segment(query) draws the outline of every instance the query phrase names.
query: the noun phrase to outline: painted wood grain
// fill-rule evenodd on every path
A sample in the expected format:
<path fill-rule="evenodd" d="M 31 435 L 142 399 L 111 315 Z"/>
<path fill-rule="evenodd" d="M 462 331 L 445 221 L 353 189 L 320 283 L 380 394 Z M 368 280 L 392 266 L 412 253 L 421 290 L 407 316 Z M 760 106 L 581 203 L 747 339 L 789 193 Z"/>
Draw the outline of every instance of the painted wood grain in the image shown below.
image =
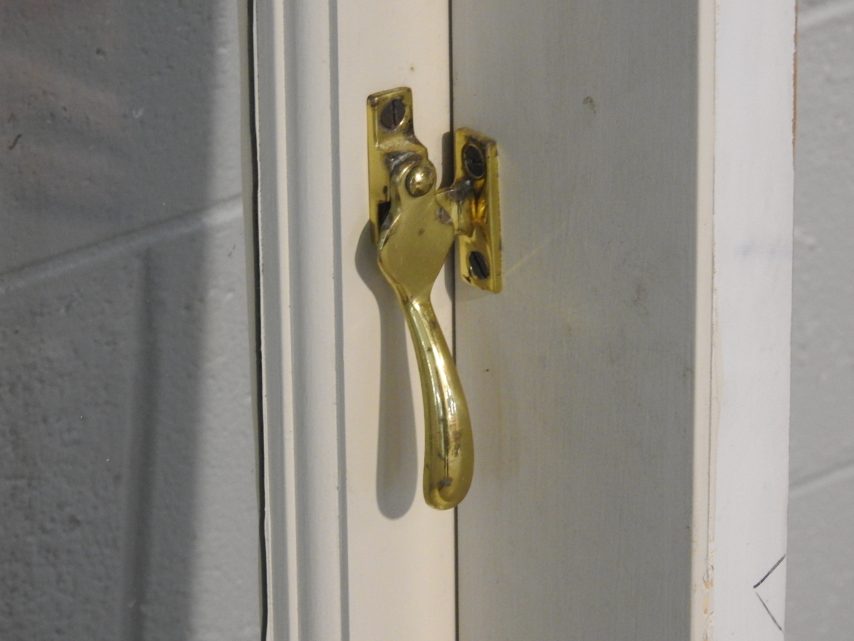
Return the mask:
<path fill-rule="evenodd" d="M 496 298 L 457 285 L 457 357 L 469 394 L 478 460 L 472 491 L 458 513 L 460 639 L 634 639 L 779 638 L 779 633 L 752 587 L 785 551 L 788 317 L 786 288 L 790 277 L 792 7 L 769 2 L 751 7 L 709 2 L 529 2 L 459 0 L 453 4 L 454 123 L 486 131 L 500 142 L 506 290 Z"/>
<path fill-rule="evenodd" d="M 440 165 L 441 137 L 449 125 L 449 43 L 447 6 L 406 1 L 351 4 L 333 2 L 260 0 L 254 4 L 254 88 L 257 154 L 257 250 L 260 291 L 256 301 L 261 341 L 260 411 L 265 424 L 266 514 L 268 638 L 275 641 L 360 640 L 384 641 L 454 639 L 454 514 L 434 511 L 425 505 L 419 493 L 423 432 L 417 369 L 393 294 L 381 277 L 367 228 L 366 98 L 370 93 L 404 84 L 413 87 L 419 135 Z M 451 296 L 441 282 L 433 297 L 440 318 L 451 331 Z"/>
<path fill-rule="evenodd" d="M 716 431 L 716 473 L 714 479 L 714 638 L 771 641 L 784 638 L 785 571 L 788 464 L 793 185 L 793 79 L 795 3 L 764 0 L 748 3 L 726 0 L 718 3 L 715 80 L 716 87 L 714 217 L 713 409 L 712 426 Z"/>

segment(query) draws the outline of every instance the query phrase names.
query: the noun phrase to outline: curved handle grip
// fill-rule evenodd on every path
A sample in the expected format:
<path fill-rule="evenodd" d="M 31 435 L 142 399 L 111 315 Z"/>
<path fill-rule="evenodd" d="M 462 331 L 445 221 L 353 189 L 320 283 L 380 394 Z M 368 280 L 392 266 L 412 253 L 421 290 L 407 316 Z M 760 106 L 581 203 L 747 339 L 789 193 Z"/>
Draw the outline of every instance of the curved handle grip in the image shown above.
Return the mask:
<path fill-rule="evenodd" d="M 425 296 L 401 302 L 411 334 L 419 368 L 425 419 L 425 452 L 423 476 L 423 493 L 428 504 L 439 509 L 453 508 L 464 498 L 471 484 L 474 462 L 473 440 L 468 408 L 456 367 L 429 298 Z"/>
<path fill-rule="evenodd" d="M 437 187 L 436 170 L 414 132 L 411 90 L 402 87 L 369 95 L 367 104 L 369 206 L 372 236 L 377 249 L 378 266 L 397 295 L 407 320 L 417 356 L 425 415 L 425 453 L 423 487 L 426 503 L 440 510 L 454 507 L 464 498 L 472 482 L 474 460 L 473 441 L 468 408 L 455 365 L 430 302 L 430 291 L 458 237 L 461 278 L 485 291 L 501 291 L 500 211 L 498 197 L 497 151 L 494 141 L 466 128 L 454 132 L 455 181 L 445 187 Z"/>

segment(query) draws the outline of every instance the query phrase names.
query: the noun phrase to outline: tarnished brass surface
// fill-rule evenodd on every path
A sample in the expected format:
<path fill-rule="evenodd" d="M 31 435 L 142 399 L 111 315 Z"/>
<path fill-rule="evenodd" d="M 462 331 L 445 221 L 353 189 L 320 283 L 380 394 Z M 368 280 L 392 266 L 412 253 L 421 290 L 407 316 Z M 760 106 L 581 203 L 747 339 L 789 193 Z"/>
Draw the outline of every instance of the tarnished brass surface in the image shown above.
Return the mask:
<path fill-rule="evenodd" d="M 393 288 L 405 314 L 417 356 L 425 414 L 425 452 L 423 490 L 427 503 L 442 510 L 454 507 L 464 498 L 471 484 L 474 461 L 473 441 L 467 404 L 454 362 L 429 299 L 432 287 L 458 235 L 463 239 L 460 244 L 460 269 L 463 279 L 483 289 L 499 292 L 501 285 L 497 155 L 494 142 L 466 129 L 455 132 L 455 182 L 447 188 L 436 189 L 436 173 L 425 148 L 414 135 L 411 91 L 405 87 L 371 95 L 368 99 L 368 149 L 370 220 L 380 269 Z"/>
<path fill-rule="evenodd" d="M 502 287 L 500 210 L 498 184 L 498 169 L 497 148 L 495 142 L 469 129 L 459 128 L 454 133 L 454 166 L 455 170 L 454 185 L 468 184 L 470 189 L 467 202 L 467 211 L 461 223 L 467 226 L 459 230 L 457 263 L 461 278 L 479 288 L 496 293 L 500 292 Z M 482 156 L 484 165 L 481 177 L 467 172 L 463 153 L 470 147 Z M 488 275 L 482 278 L 472 272 L 472 254 L 479 254 L 485 259 Z M 445 194 L 439 192 L 438 197 L 442 201 Z"/>

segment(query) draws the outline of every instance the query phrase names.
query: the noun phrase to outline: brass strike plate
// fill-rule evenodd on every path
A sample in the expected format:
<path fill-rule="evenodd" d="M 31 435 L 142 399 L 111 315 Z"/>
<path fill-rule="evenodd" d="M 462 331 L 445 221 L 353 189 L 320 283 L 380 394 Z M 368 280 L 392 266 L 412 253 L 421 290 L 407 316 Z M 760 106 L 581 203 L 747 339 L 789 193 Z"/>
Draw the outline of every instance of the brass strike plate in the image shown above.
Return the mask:
<path fill-rule="evenodd" d="M 469 129 L 461 128 L 454 131 L 454 152 L 455 184 L 469 181 L 472 189 L 471 230 L 458 236 L 458 255 L 457 260 L 460 276 L 465 281 L 479 288 L 497 293 L 502 289 L 501 237 L 497 147 L 495 141 Z"/>
<path fill-rule="evenodd" d="M 497 145 L 495 141 L 469 129 L 461 128 L 454 131 L 454 181 L 450 186 L 435 189 L 433 196 L 437 207 L 451 217 L 458 242 L 458 270 L 462 279 L 478 288 L 497 293 L 502 287 L 501 234 Z M 430 190 L 436 181 L 435 170 L 429 160 L 427 148 L 415 137 L 412 92 L 406 86 L 370 95 L 368 99 L 367 121 L 368 139 L 369 207 L 373 241 L 378 244 L 383 229 L 390 224 L 393 205 L 390 185 L 395 168 L 409 164 L 419 164 L 419 178 Z"/>

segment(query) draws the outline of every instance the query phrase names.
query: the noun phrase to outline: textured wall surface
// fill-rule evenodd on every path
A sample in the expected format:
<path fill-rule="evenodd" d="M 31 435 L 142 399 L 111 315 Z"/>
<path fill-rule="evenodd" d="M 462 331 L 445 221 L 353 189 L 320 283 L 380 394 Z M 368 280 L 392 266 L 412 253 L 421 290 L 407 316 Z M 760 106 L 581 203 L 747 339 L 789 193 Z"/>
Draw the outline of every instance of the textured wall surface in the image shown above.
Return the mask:
<path fill-rule="evenodd" d="M 0 640 L 241 640 L 259 637 L 259 586 L 255 447 L 250 400 L 240 162 L 240 98 L 236 3 L 123 2 L 100 0 L 84 3 L 10 1 L 0 4 Z"/>
<path fill-rule="evenodd" d="M 854 610 L 851 606 L 854 589 L 854 3 L 850 0 L 801 0 L 799 17 L 794 289 L 792 358 L 791 479 L 789 522 L 787 637 L 790 641 L 836 641 L 853 638 Z"/>

